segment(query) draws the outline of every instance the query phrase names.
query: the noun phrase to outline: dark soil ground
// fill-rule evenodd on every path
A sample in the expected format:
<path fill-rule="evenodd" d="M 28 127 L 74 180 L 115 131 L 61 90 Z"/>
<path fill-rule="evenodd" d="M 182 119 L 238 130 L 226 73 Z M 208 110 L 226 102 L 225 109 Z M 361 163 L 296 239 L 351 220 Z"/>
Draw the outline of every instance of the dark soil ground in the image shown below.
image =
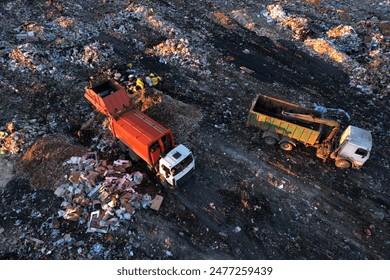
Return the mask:
<path fill-rule="evenodd" d="M 0 1 L 0 21 L 2 30 L 0 52 L 2 59 L 0 78 L 1 109 L 0 126 L 14 119 L 28 120 L 35 119 L 43 126 L 55 122 L 38 142 L 16 155 L 7 155 L 0 159 L 0 165 L 4 170 L 1 181 L 0 218 L 0 259 L 373 259 L 390 259 L 389 123 L 387 90 L 376 83 L 374 92 L 363 93 L 350 86 L 351 73 L 342 65 L 314 54 L 300 41 L 293 40 L 290 31 L 268 21 L 263 14 L 266 5 L 280 3 L 290 13 L 294 12 L 311 20 L 312 36 L 320 37 L 323 31 L 316 24 L 323 22 L 332 27 L 341 24 L 351 24 L 374 17 L 385 22 L 387 7 L 377 10 L 371 1 L 351 10 L 349 19 L 330 12 L 313 14 L 326 8 L 330 11 L 346 9 L 344 1 L 281 1 L 244 1 L 237 5 L 226 4 L 222 1 L 83 1 L 77 5 L 66 1 Z M 97 80 L 110 76 L 109 69 L 126 75 L 126 65 L 131 62 L 136 73 L 156 72 L 164 78 L 160 90 L 174 102 L 187 105 L 192 116 L 174 127 L 175 111 L 164 111 L 164 106 L 148 108 L 145 112 L 164 125 L 171 127 L 178 143 L 183 143 L 192 150 L 196 158 L 196 172 L 189 182 L 175 190 L 163 189 L 150 171 L 141 164 L 134 166 L 145 174 L 145 180 L 137 191 L 165 197 L 159 212 L 147 209 L 137 212 L 131 221 L 123 221 L 118 229 L 107 233 L 86 233 L 86 225 L 61 218 L 57 216 L 62 200 L 53 194 L 56 187 L 66 173 L 61 163 L 66 159 L 94 148 L 92 139 L 100 132 L 102 119 L 97 118 L 89 135 L 78 136 L 78 130 L 94 115 L 92 107 L 82 95 L 91 75 Z M 325 164 L 315 156 L 315 149 L 299 146 L 289 153 L 263 144 L 260 130 L 246 125 L 246 118 L 252 100 L 259 92 L 309 107 L 317 104 L 332 108 L 342 108 L 350 114 L 352 124 L 372 131 L 374 145 L 371 157 L 361 170 L 339 170 L 330 159 Z M 46 40 L 34 42 L 42 57 L 50 57 L 46 52 L 68 53 L 68 49 L 79 49 L 93 42 L 112 47 L 110 58 L 84 64 L 58 59 L 57 70 L 53 75 L 20 65 L 13 71 L 9 70 L 11 50 L 21 44 L 14 39 L 14 29 L 29 21 L 44 26 L 60 17 L 74 19 L 69 38 L 64 37 L 50 43 Z M 158 56 L 146 51 L 170 38 L 188 38 L 192 54 L 186 59 Z M 113 159 L 122 156 L 115 147 L 110 151 L 98 152 L 101 158 Z M 73 238 L 68 242 L 56 242 L 68 234 Z M 41 57 L 35 57 L 32 64 L 38 65 Z M 81 37 L 72 41 L 79 28 Z M 133 13 L 126 18 L 126 7 Z M 119 31 L 121 24 L 127 30 L 123 33 Z M 249 28 L 253 22 L 259 29 Z"/>

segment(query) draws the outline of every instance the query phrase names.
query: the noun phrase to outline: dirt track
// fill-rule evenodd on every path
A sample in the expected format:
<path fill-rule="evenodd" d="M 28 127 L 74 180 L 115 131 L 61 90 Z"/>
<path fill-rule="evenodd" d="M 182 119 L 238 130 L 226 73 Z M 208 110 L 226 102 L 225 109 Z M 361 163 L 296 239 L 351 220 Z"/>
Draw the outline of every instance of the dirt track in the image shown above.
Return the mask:
<path fill-rule="evenodd" d="M 197 117 L 186 127 L 191 133 L 181 133 L 179 125 L 171 127 L 178 143 L 183 143 L 190 147 L 196 158 L 196 174 L 186 185 L 175 190 L 162 190 L 147 170 L 142 170 L 147 176 L 142 192 L 159 193 L 165 197 L 162 207 L 157 213 L 151 210 L 139 211 L 132 221 L 105 235 L 85 233 L 85 225 L 55 217 L 62 201 L 54 195 L 55 185 L 51 191 L 37 184 L 31 188 L 29 181 L 18 173 L 2 188 L 0 222 L 0 256 L 4 259 L 233 259 L 390 259 L 390 248 L 389 137 L 388 89 L 372 83 L 373 92 L 360 92 L 350 84 L 351 74 L 345 66 L 314 54 L 302 42 L 292 39 L 291 31 L 268 21 L 263 14 L 266 6 L 274 1 L 245 1 L 233 6 L 219 4 L 226 1 L 136 1 L 131 4 L 126 1 L 84 1 L 80 5 L 91 12 L 86 16 L 77 5 L 62 1 L 49 1 L 38 4 L 21 1 L 2 1 L 0 19 L 2 27 L 10 12 L 8 6 L 21 10 L 3 36 L 0 51 L 3 62 L 0 78 L 1 109 L 0 126 L 14 119 L 36 119 L 43 127 L 54 120 L 56 125 L 49 126 L 45 134 L 62 136 L 78 150 L 87 149 L 91 146 L 90 137 L 78 138 L 77 131 L 91 116 L 92 108 L 83 97 L 83 90 L 92 74 L 97 79 L 110 75 L 109 68 L 125 74 L 126 64 L 132 62 L 135 70 L 141 73 L 156 72 L 164 78 L 161 91 L 175 100 L 185 103 Z M 315 103 L 333 108 L 342 108 L 349 113 L 353 124 L 372 131 L 374 145 L 371 157 L 361 170 L 338 170 L 332 161 L 323 163 L 310 148 L 300 147 L 289 153 L 262 144 L 260 130 L 246 126 L 246 116 L 252 100 L 258 92 L 267 94 L 310 107 Z M 49 43 L 47 39 L 34 43 L 41 55 L 10 72 L 10 51 L 21 43 L 13 40 L 13 29 L 28 21 L 34 21 L 41 25 L 61 17 L 73 19 L 73 25 L 64 29 L 69 31 L 69 38 L 57 36 L 58 40 Z M 322 21 L 332 27 L 341 23 L 355 25 L 364 17 L 376 17 L 384 21 L 388 4 L 380 10 L 368 3 L 350 11 L 350 18 L 323 12 L 327 6 L 331 11 L 344 8 L 345 1 L 306 1 L 303 5 L 281 2 L 289 13 L 295 12 L 312 20 L 310 37 L 321 37 L 325 31 L 319 27 Z M 55 51 L 65 57 L 73 47 L 82 52 L 82 47 L 97 41 L 106 52 L 113 48 L 108 60 L 103 55 L 96 61 L 79 64 L 60 59 L 53 75 L 33 69 L 42 60 L 51 65 L 50 56 L 43 51 Z M 162 56 L 157 46 L 170 38 L 189 40 L 191 52 L 185 59 L 179 56 Z M 172 126 L 162 106 L 157 109 L 150 108 L 146 112 L 162 124 Z M 9 160 L 19 166 L 22 153 L 1 160 L 0 166 L 9 166 Z M 66 245 L 54 245 L 55 241 L 69 233 L 75 241 Z M 71 33 L 81 27 L 92 34 L 80 33 L 78 41 L 72 41 Z M 37 170 L 45 169 L 44 155 L 50 155 L 48 150 L 38 157 Z M 43 240 L 44 244 L 33 244 L 31 237 Z M 59 228 L 53 228 L 54 220 L 58 220 Z M 102 158 L 116 155 L 101 153 Z M 129 6 L 130 16 L 124 11 Z"/>

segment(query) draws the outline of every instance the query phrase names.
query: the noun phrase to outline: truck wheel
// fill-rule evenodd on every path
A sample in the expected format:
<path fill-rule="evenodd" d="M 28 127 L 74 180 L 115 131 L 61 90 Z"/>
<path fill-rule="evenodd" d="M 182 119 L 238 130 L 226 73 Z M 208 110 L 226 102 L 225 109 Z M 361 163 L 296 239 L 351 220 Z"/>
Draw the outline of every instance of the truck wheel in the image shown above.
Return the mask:
<path fill-rule="evenodd" d="M 336 160 L 335 163 L 336 167 L 344 169 L 352 167 L 351 166 L 351 162 L 347 161 L 349 160 L 340 159 L 338 160 Z"/>
<path fill-rule="evenodd" d="M 278 144 L 280 145 L 279 146 L 282 150 L 289 151 L 293 150 L 293 146 L 294 148 L 293 144 L 292 144 L 288 142 L 282 142 Z"/>
<path fill-rule="evenodd" d="M 164 177 L 160 174 L 159 174 L 158 178 L 161 184 L 164 188 L 168 188 L 169 186 L 169 184 Z"/>
<path fill-rule="evenodd" d="M 121 151 L 125 153 L 127 153 L 128 149 L 124 143 L 118 139 L 117 138 L 118 144 L 118 145 Z"/>
<path fill-rule="evenodd" d="M 263 140 L 265 143 L 266 144 L 272 146 L 276 144 L 277 140 L 274 138 L 270 136 L 267 136 L 263 138 Z"/>
<path fill-rule="evenodd" d="M 127 151 L 130 157 L 134 162 L 138 162 L 141 158 L 133 151 L 130 149 L 127 150 Z"/>

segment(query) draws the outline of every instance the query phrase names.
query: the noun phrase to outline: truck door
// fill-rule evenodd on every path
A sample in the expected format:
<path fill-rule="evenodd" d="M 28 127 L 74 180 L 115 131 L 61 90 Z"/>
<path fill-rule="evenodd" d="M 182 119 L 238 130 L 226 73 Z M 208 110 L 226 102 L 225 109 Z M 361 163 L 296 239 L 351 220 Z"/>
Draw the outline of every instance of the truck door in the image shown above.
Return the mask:
<path fill-rule="evenodd" d="M 159 141 L 155 141 L 149 148 L 149 152 L 151 161 L 154 163 L 158 161 L 161 153 L 160 146 L 158 142 Z"/>

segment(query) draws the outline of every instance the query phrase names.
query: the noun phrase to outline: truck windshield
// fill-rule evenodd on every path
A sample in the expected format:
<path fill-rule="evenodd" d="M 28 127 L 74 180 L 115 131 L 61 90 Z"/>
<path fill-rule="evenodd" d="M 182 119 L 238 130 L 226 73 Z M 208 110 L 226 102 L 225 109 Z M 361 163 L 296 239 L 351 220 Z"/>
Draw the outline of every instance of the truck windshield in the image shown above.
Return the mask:
<path fill-rule="evenodd" d="M 176 174 L 179 173 L 189 165 L 193 160 L 192 154 L 189 154 L 187 157 L 182 160 L 182 161 L 172 168 L 172 173 Z"/>

